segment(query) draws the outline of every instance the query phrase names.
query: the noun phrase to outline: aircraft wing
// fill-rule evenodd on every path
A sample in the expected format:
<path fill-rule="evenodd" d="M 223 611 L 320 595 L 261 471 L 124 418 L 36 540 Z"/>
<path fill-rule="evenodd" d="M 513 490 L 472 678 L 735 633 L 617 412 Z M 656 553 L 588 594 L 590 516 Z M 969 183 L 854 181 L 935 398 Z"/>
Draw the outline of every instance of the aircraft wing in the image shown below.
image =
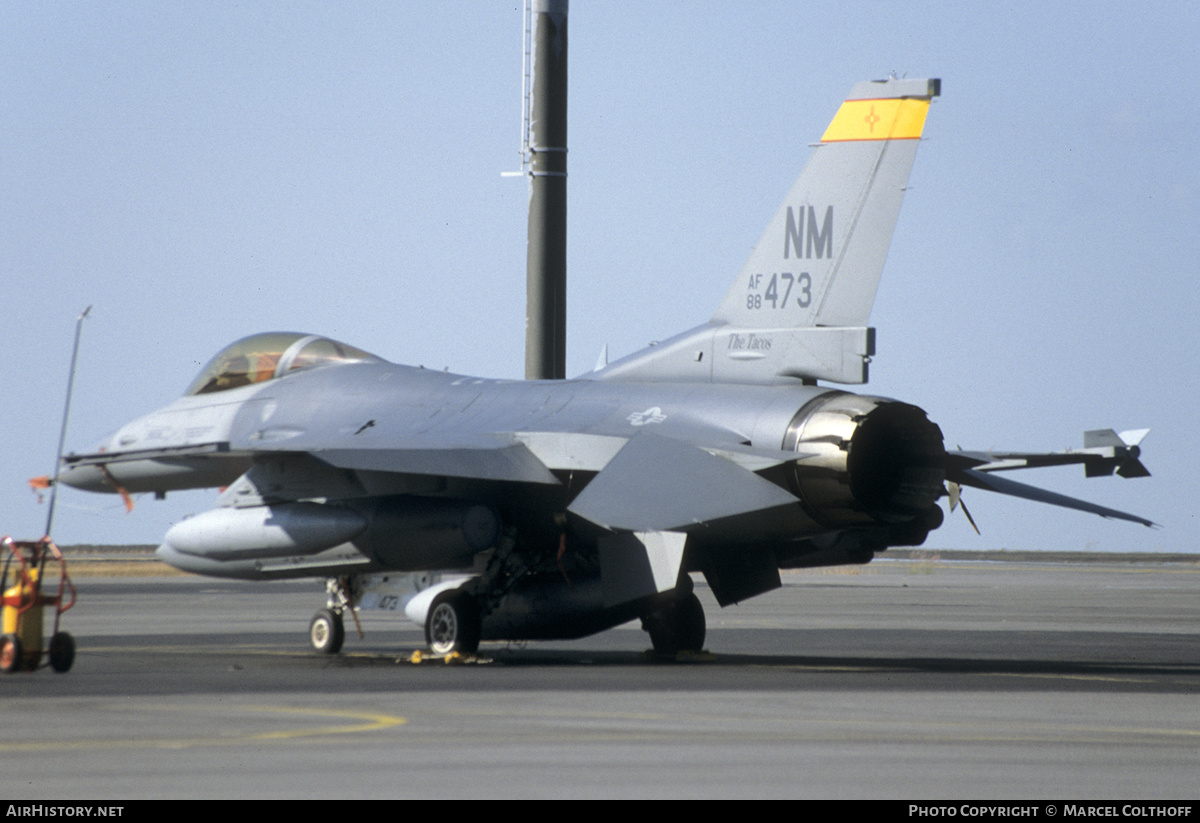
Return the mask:
<path fill-rule="evenodd" d="M 564 432 L 524 432 L 422 441 L 398 448 L 312 450 L 309 455 L 335 468 L 509 482 L 561 485 L 553 471 L 597 472 L 568 510 L 604 528 L 632 531 L 664 531 L 797 502 L 793 495 L 755 473 L 806 455 L 791 453 L 769 454 L 747 447 L 732 446 L 704 448 L 670 437 L 645 432 L 631 438 Z"/>
<path fill-rule="evenodd" d="M 734 461 L 685 442 L 645 432 L 630 439 L 575 499 L 568 510 L 598 525 L 613 529 L 636 531 L 678 531 L 697 524 L 796 503 L 798 498 Z"/>

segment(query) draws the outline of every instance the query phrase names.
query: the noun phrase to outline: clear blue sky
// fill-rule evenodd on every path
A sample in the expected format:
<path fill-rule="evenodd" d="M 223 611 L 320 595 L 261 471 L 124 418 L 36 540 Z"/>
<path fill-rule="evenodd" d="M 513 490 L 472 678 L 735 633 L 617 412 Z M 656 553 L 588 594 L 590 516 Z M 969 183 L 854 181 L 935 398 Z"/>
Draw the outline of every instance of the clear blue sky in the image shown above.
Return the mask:
<path fill-rule="evenodd" d="M 1165 525 L 1160 531 L 969 490 L 980 538 L 956 514 L 926 545 L 936 547 L 1193 551 L 1200 486 L 1196 464 L 1198 289 L 1194 248 L 1200 231 L 1199 12 L 1192 3 L 573 2 L 570 11 L 569 374 L 588 371 L 605 343 L 614 357 L 708 319 L 852 83 L 893 73 L 943 78 L 943 95 L 932 109 L 872 319 L 879 332 L 869 391 L 920 404 L 955 446 L 1036 450 L 1080 445 L 1083 429 L 1151 427 L 1144 454 L 1152 479 L 1083 479 L 1081 468 L 1024 473 L 1019 479 L 1146 516 Z M 51 2 L 0 3 L 0 287 L 4 334 L 0 532 L 36 538 L 46 517 L 24 480 L 51 471 L 75 316 L 90 303 L 67 447 L 85 450 L 125 421 L 174 400 L 213 352 L 245 334 L 274 329 L 326 333 L 398 362 L 491 376 L 519 377 L 523 371 L 526 183 L 499 175 L 519 165 L 520 2 L 365 3 Z M 215 491 L 146 498 L 127 516 L 116 498 L 64 489 L 54 532 L 59 542 L 155 542 L 179 516 L 212 508 Z"/>

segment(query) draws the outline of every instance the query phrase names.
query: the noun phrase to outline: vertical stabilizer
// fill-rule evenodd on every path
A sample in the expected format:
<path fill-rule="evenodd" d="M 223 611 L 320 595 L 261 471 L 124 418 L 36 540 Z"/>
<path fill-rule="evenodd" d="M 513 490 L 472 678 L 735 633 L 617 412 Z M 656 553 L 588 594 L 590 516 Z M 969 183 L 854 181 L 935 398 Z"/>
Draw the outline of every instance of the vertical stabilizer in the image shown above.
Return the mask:
<path fill-rule="evenodd" d="M 874 329 L 867 326 L 904 192 L 932 98 L 940 94 L 940 79 L 893 79 L 858 83 L 840 108 L 710 322 L 593 372 L 597 379 L 689 381 L 766 384 L 799 379 L 859 384 L 868 382 L 868 365 L 875 349 Z"/>
<path fill-rule="evenodd" d="M 829 125 L 813 155 L 775 215 L 712 320 L 748 328 L 835 326 L 864 326 L 868 320 L 931 99 L 940 93 L 939 79 L 897 79 L 857 83 Z"/>

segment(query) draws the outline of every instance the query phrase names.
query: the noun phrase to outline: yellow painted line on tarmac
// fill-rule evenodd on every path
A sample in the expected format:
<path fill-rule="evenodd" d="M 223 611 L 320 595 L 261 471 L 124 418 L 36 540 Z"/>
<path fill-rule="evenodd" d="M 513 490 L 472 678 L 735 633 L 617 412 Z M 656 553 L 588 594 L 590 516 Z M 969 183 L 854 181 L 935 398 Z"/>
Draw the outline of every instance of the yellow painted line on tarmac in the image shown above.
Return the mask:
<path fill-rule="evenodd" d="M 233 716 L 243 713 L 268 713 L 308 717 L 335 718 L 360 722 L 289 728 L 271 731 L 244 733 L 236 731 L 220 735 L 184 737 L 146 737 L 118 738 L 98 737 L 93 739 L 21 741 L 7 741 L 2 745 L 5 752 L 103 749 L 122 748 L 163 748 L 178 749 L 198 747 L 238 745 L 332 735 L 374 732 L 408 724 L 407 718 L 382 713 L 318 708 L 275 706 L 219 706 L 212 709 L 221 713 L 223 719 L 233 722 Z M 207 711 L 193 707 L 150 706 L 139 710 L 145 712 L 162 711 L 179 716 Z"/>
<path fill-rule="evenodd" d="M 254 739 L 290 739 L 299 737 L 338 734 L 370 732 L 407 724 L 407 718 L 390 715 L 352 711 L 306 708 L 276 707 L 250 707 L 250 711 L 322 717 L 332 717 L 364 721 L 355 725 L 339 725 L 285 730 L 254 735 Z"/>

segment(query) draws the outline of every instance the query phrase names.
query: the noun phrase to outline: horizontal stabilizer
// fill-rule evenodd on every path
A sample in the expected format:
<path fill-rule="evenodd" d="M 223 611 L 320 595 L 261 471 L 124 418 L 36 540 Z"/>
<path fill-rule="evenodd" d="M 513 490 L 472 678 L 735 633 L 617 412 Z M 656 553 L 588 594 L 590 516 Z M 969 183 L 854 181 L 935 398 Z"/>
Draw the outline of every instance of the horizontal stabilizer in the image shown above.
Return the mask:
<path fill-rule="evenodd" d="M 983 472 L 970 469 L 966 469 L 952 473 L 948 478 L 951 482 L 1030 500 L 1041 502 L 1091 513 L 1107 518 L 1119 519 L 1137 523 L 1150 527 L 1158 527 L 1157 523 L 1141 517 L 1094 504 Z"/>
<path fill-rule="evenodd" d="M 615 530 L 659 532 L 680 531 L 697 524 L 799 502 L 783 489 L 730 461 L 684 442 L 652 434 L 643 433 L 632 438 L 570 505 L 569 511 L 594 523 Z"/>

